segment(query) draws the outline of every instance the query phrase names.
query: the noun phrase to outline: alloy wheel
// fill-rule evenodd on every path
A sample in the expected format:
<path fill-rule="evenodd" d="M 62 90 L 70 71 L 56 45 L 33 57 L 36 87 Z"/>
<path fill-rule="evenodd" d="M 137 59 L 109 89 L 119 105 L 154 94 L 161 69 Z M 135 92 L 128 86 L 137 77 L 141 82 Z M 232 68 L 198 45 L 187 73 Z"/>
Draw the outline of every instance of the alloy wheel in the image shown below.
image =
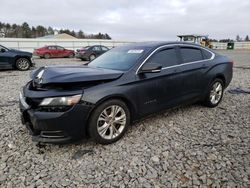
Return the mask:
<path fill-rule="evenodd" d="M 29 60 L 25 58 L 21 58 L 17 60 L 16 65 L 19 70 L 25 70 L 29 69 L 30 65 Z"/>
<path fill-rule="evenodd" d="M 90 62 L 91 61 L 95 59 L 95 55 L 90 55 L 89 60 L 90 58 Z"/>
<path fill-rule="evenodd" d="M 222 96 L 223 88 L 222 84 L 219 82 L 215 82 L 212 87 L 210 92 L 210 96 L 209 99 L 210 97 L 210 102 L 215 105 L 215 104 L 219 103 Z"/>
<path fill-rule="evenodd" d="M 126 125 L 126 121 L 127 119 L 126 114 L 123 108 L 117 105 L 113 105 L 104 109 L 99 116 L 97 122 L 97 130 L 99 135 L 103 138 L 107 140 L 110 140 L 115 138 L 119 136 L 123 131 Z"/>

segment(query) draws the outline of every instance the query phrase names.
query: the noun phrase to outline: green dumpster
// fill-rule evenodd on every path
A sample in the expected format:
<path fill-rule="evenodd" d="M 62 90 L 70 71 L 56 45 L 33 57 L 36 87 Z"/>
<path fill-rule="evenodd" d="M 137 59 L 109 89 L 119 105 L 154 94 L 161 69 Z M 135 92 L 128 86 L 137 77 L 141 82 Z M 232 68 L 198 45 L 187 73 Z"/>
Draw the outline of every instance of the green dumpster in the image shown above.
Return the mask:
<path fill-rule="evenodd" d="M 227 44 L 227 49 L 229 50 L 233 50 L 234 48 L 234 42 L 230 42 L 228 43 Z"/>

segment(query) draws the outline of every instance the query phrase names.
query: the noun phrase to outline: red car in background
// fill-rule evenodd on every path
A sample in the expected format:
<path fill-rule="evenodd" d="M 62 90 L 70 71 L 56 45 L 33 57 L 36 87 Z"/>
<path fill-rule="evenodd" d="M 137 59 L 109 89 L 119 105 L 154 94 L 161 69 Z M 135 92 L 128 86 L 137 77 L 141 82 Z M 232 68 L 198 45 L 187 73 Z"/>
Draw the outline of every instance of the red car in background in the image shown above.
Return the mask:
<path fill-rule="evenodd" d="M 66 57 L 73 58 L 75 54 L 73 50 L 69 50 L 64 48 L 60 46 L 54 45 L 50 45 L 52 46 L 47 46 L 40 48 L 34 50 L 33 55 L 38 56 L 41 58 L 50 59 L 48 58 L 55 57 Z"/>

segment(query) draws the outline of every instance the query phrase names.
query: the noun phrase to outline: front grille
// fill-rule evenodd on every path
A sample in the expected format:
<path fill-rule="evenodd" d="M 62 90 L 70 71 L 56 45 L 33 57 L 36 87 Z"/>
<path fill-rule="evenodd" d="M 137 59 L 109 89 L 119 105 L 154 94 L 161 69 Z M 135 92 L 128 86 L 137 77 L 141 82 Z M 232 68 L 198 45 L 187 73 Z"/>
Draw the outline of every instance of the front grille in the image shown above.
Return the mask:
<path fill-rule="evenodd" d="M 48 105 L 48 107 L 44 106 L 40 107 L 38 107 L 37 110 L 43 112 L 64 112 L 68 111 L 71 107 L 72 106 L 57 106 L 59 107 L 53 106 L 49 107 Z"/>

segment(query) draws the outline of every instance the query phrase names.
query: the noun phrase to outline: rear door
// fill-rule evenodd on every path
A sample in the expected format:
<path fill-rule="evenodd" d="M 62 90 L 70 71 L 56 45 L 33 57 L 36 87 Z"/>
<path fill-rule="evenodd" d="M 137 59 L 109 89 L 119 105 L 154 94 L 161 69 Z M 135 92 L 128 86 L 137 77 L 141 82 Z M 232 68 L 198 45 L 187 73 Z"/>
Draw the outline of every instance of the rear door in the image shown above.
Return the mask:
<path fill-rule="evenodd" d="M 138 88 L 137 93 L 138 91 L 138 101 L 140 108 L 140 114 L 143 115 L 150 114 L 150 113 L 158 111 L 167 107 L 173 106 L 179 103 L 178 99 L 181 93 L 181 82 L 182 80 L 180 75 L 179 64 L 180 59 L 177 55 L 175 47 L 169 47 L 167 48 L 163 48 L 157 51 L 148 59 L 146 63 L 157 63 L 162 65 L 162 70 L 158 73 L 151 73 L 137 74 Z"/>
<path fill-rule="evenodd" d="M 182 60 L 180 68 L 181 68 L 182 78 L 182 97 L 185 101 L 191 98 L 195 98 L 199 96 L 204 90 L 204 84 L 205 74 L 208 69 L 211 56 L 207 58 L 205 57 L 202 49 L 198 47 L 191 46 L 187 46 L 183 45 L 185 46 L 179 46 L 178 50 L 181 58 Z"/>

